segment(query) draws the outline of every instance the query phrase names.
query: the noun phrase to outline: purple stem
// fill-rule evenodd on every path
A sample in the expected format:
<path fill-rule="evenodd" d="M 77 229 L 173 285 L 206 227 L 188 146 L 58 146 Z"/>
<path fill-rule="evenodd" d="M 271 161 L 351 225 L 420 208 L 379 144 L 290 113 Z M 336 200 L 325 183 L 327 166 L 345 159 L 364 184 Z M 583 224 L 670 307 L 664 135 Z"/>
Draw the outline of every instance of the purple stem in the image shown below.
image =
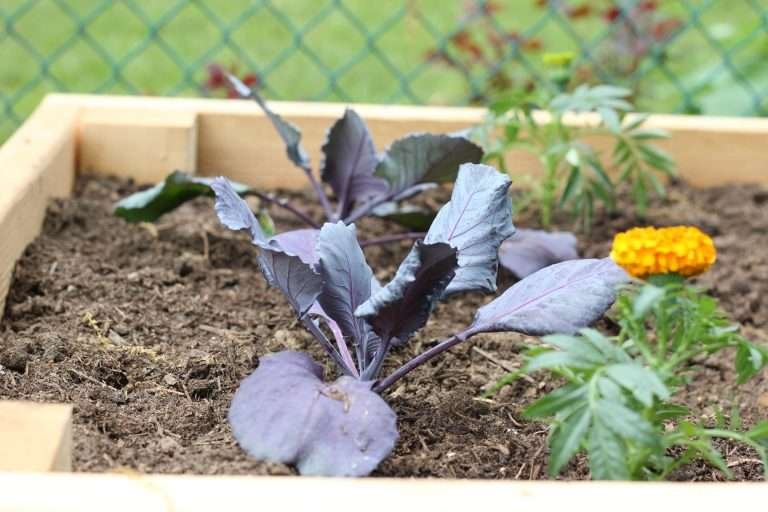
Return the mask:
<path fill-rule="evenodd" d="M 311 185 L 321 204 L 328 220 L 331 221 L 337 220 L 335 215 L 332 210 L 330 203 L 326 194 L 322 187 L 313 174 L 312 169 L 307 166 L 302 166 L 302 168 L 311 184 Z"/>
<path fill-rule="evenodd" d="M 306 213 L 298 209 L 287 201 L 288 200 L 275 197 L 256 191 L 249 191 L 249 194 L 255 195 L 257 197 L 261 200 L 274 205 L 281 207 L 294 214 L 307 224 L 316 229 L 320 229 L 320 225 L 316 222 Z"/>
<path fill-rule="evenodd" d="M 385 378 L 380 380 L 373 386 L 372 390 L 378 393 L 381 393 L 407 374 L 414 369 L 440 354 L 478 333 L 470 327 L 464 331 L 456 334 L 440 342 L 435 346 L 413 358 L 393 372 Z"/>
<path fill-rule="evenodd" d="M 369 213 L 373 209 L 381 204 L 391 200 L 394 196 L 394 194 L 387 194 L 370 200 L 355 208 L 353 210 L 344 220 L 345 224 L 350 224 L 363 217 Z"/>
<path fill-rule="evenodd" d="M 300 320 L 303 324 L 313 335 L 320 343 L 326 351 L 338 365 L 344 374 L 352 376 L 356 378 L 358 374 L 356 370 L 347 366 L 344 359 L 335 347 L 330 342 L 320 328 L 315 324 L 313 320 L 306 316 Z"/>
<path fill-rule="evenodd" d="M 405 240 L 421 240 L 426 236 L 426 232 L 407 232 L 368 239 L 360 242 L 361 247 L 364 247 L 378 245 Z"/>

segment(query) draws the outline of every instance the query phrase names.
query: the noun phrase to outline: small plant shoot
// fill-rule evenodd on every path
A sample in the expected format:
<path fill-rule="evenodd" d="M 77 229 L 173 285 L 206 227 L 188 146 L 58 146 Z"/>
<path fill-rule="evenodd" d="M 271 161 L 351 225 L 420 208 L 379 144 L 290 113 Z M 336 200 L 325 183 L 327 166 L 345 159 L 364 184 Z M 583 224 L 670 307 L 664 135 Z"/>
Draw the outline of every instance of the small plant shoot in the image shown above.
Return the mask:
<path fill-rule="evenodd" d="M 428 228 L 435 215 L 433 211 L 403 202 L 438 184 L 454 182 L 460 163 L 479 163 L 484 155 L 482 149 L 463 135 L 419 133 L 409 135 L 395 141 L 382 153 L 377 153 L 372 137 L 363 119 L 351 108 L 329 128 L 322 150 L 324 158 L 320 165 L 320 182 L 315 177 L 307 153 L 301 145 L 301 133 L 298 128 L 271 110 L 259 94 L 229 74 L 229 83 L 241 97 L 252 98 L 266 114 L 285 145 L 287 158 L 303 171 L 324 213 L 324 222 L 342 222 L 349 224 L 370 215 L 392 220 L 418 232 L 403 234 L 399 239 L 418 238 Z M 210 179 L 193 177 L 176 171 L 161 184 L 123 199 L 116 205 L 115 213 L 128 221 L 152 221 L 190 199 L 210 192 Z M 286 209 L 309 227 L 317 229 L 322 225 L 307 212 L 288 201 L 243 185 L 235 187 L 239 195 L 256 195 L 265 206 L 272 205 Z M 331 198 L 326 192 L 326 187 L 332 191 Z"/>
<path fill-rule="evenodd" d="M 233 398 L 229 419 L 238 442 L 252 457 L 295 465 L 305 475 L 360 476 L 369 474 L 392 450 L 398 437 L 395 414 L 381 394 L 411 371 L 478 333 L 512 331 L 540 335 L 558 332 L 574 333 L 599 319 L 614 300 L 615 288 L 629 279 L 625 271 L 609 259 L 575 260 L 551 265 L 523 279 L 477 311 L 471 325 L 431 347 L 384 377 L 380 372 L 391 349 L 406 344 L 425 324 L 438 303 L 451 295 L 471 291 L 495 292 L 499 245 L 514 233 L 507 177 L 490 166 L 469 163 L 460 168 L 451 199 L 439 211 L 424 239 L 416 242 L 390 282 L 382 286 L 377 282 L 357 239 L 355 226 L 340 220 L 325 223 L 320 230 L 301 230 L 267 236 L 243 199 L 226 179 L 218 178 L 210 185 L 216 195 L 216 211 L 221 222 L 230 229 L 247 231 L 258 252 L 259 265 L 268 283 L 282 292 L 300 320 L 332 360 L 341 376 L 326 382 L 321 367 L 306 354 L 288 351 L 264 356 L 255 372 L 244 380 Z M 389 190 L 408 191 L 415 178 L 387 181 Z M 372 190 L 368 178 L 345 192 L 355 197 L 358 190 Z M 341 217 L 358 209 L 355 205 L 337 207 Z"/>
<path fill-rule="evenodd" d="M 630 90 L 604 85 L 593 86 L 580 85 L 575 90 L 554 95 L 540 89 L 533 93 L 511 92 L 491 104 L 489 119 L 475 133 L 487 151 L 486 160 L 504 169 L 506 153 L 512 150 L 532 151 L 542 161 L 543 177 L 532 183 L 531 193 L 525 200 L 526 205 L 532 203 L 539 209 L 543 226 L 548 228 L 556 211 L 564 210 L 587 229 L 592 225 L 597 204 L 601 203 L 609 212 L 616 208 L 617 191 L 624 187 L 628 188 L 639 216 L 646 212 L 650 192 L 663 197 L 665 189 L 660 177 L 671 177 L 676 174 L 673 159 L 652 143 L 669 137 L 665 131 L 644 127 L 648 116 L 643 114 L 628 115 L 634 108 L 628 100 Z M 603 156 L 585 139 L 596 135 L 608 137 L 614 142 L 609 165 L 606 169 Z M 600 121 L 589 126 L 577 126 L 567 122 L 566 116 L 573 113 L 594 113 Z"/>
<path fill-rule="evenodd" d="M 730 478 L 732 473 L 714 441 L 721 438 L 746 445 L 757 454 L 768 477 L 768 421 L 759 422 L 746 431 L 739 430 L 739 409 L 734 409 L 730 424 L 722 417 L 714 424 L 692 419 L 696 413 L 675 398 L 675 393 L 696 378 L 706 357 L 728 349 L 734 352 L 737 383 L 742 383 L 758 374 L 768 364 L 768 350 L 745 339 L 719 309 L 716 300 L 697 288 L 685 283 L 685 278 L 705 272 L 715 261 L 716 253 L 712 239 L 697 229 L 686 225 L 667 228 L 635 228 L 615 236 L 611 257 L 638 280 L 620 293 L 614 319 L 620 329 L 616 335 L 608 336 L 591 329 L 582 329 L 577 335 L 561 334 L 543 337 L 545 345 L 528 349 L 524 369 L 504 378 L 488 391 L 491 395 L 523 374 L 545 371 L 564 380 L 565 384 L 531 404 L 524 413 L 526 417 L 549 422 L 550 475 L 555 477 L 578 452 L 587 454 L 592 479 L 627 480 L 662 480 L 670 478 L 676 470 L 694 461 L 704 461 Z"/>

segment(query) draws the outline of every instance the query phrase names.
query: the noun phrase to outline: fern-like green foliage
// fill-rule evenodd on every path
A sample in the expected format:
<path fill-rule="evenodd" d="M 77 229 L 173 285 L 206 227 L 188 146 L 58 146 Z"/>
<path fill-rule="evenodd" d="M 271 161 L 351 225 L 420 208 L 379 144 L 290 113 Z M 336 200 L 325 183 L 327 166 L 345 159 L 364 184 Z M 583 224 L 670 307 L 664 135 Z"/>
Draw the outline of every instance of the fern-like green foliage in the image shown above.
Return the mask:
<path fill-rule="evenodd" d="M 665 193 L 662 176 L 672 177 L 676 173 L 673 159 L 653 143 L 668 136 L 666 131 L 645 127 L 648 116 L 643 114 L 629 114 L 635 108 L 628 100 L 631 91 L 623 88 L 605 85 L 592 86 L 582 85 L 571 92 L 554 95 L 546 91 L 538 90 L 532 93 L 518 92 L 509 93 L 491 104 L 486 122 L 475 130 L 475 136 L 486 149 L 486 160 L 505 170 L 505 155 L 511 150 L 526 150 L 538 155 L 544 170 L 541 178 L 532 183 L 532 194 L 524 203 L 535 202 L 540 209 L 542 225 L 549 226 L 555 211 L 559 209 L 567 211 L 587 229 L 593 223 L 596 204 L 601 203 L 608 211 L 615 210 L 617 191 L 624 187 L 628 188 L 635 204 L 637 214 L 641 216 L 646 212 L 651 191 L 663 197 Z M 590 143 L 594 136 L 608 137 L 613 145 L 611 157 L 604 156 Z M 568 122 L 567 114 L 596 113 L 598 121 L 587 124 Z"/>
<path fill-rule="evenodd" d="M 739 382 L 743 382 L 764 368 L 768 360 L 768 351 L 744 339 L 718 309 L 716 301 L 698 289 L 673 281 L 660 286 L 652 284 L 634 286 L 623 293 L 617 304 L 619 331 L 618 336 L 607 336 L 595 330 L 582 330 L 578 336 L 554 335 L 543 338 L 546 345 L 528 350 L 527 363 L 521 371 L 507 376 L 493 387 L 491 394 L 524 373 L 546 371 L 565 380 L 566 384 L 532 403 L 524 413 L 527 418 L 547 421 L 551 426 L 549 438 L 550 456 L 549 471 L 554 477 L 579 452 L 587 454 L 592 479 L 646 480 L 665 479 L 678 468 L 695 460 L 705 460 L 730 478 L 731 472 L 713 443 L 718 438 L 730 439 L 752 447 L 767 467 L 768 461 L 768 420 L 741 432 L 738 411 L 731 412 L 731 426 L 722 418 L 713 426 L 694 423 L 688 407 L 674 401 L 674 393 L 693 377 L 701 357 L 730 347 L 737 349 L 735 365 Z"/>

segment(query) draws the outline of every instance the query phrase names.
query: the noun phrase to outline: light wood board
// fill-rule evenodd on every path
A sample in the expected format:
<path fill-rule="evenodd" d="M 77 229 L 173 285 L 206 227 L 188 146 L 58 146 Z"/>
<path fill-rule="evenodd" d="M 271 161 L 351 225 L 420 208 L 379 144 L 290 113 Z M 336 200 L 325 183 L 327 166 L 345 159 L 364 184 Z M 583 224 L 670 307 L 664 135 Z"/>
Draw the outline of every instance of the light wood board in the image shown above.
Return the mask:
<path fill-rule="evenodd" d="M 72 451 L 72 407 L 68 405 L 10 401 L 0 401 L 0 471 L 35 472 L 60 471 L 71 471 Z M 0 509 L 2 505 L 5 487 L 0 484 Z"/>

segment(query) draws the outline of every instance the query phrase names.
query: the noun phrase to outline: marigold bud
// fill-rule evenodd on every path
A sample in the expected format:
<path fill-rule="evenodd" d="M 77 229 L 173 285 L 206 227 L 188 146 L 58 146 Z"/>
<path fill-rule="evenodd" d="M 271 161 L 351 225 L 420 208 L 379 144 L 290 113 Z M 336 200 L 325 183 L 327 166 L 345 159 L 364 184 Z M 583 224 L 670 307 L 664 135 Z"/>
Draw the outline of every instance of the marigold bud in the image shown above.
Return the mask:
<path fill-rule="evenodd" d="M 649 276 L 674 273 L 688 277 L 704 273 L 716 260 L 716 249 L 711 238 L 697 228 L 689 226 L 676 226 L 657 229 L 653 227 L 634 228 L 616 235 L 614 239 L 610 256 L 614 261 L 634 277 L 645 278 Z"/>

